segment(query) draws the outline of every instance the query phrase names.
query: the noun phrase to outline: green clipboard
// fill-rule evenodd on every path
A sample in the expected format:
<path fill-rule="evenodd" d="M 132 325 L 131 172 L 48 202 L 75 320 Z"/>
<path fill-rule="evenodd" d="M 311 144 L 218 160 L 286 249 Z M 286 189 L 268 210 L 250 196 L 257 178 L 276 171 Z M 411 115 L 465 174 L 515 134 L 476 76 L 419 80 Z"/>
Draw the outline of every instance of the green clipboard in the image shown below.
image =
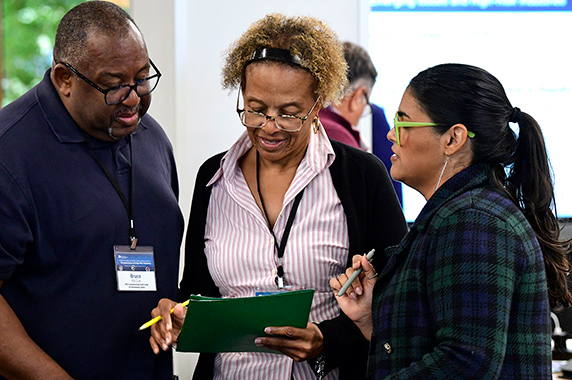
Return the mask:
<path fill-rule="evenodd" d="M 214 298 L 191 295 L 185 319 L 178 341 L 177 351 L 210 353 L 223 352 L 265 352 L 278 353 L 280 352 L 255 345 L 254 341 L 257 337 L 268 336 L 263 329 L 269 326 L 291 326 L 301 328 L 306 328 L 314 292 L 312 289 L 283 292 L 255 297 L 237 298 Z"/>

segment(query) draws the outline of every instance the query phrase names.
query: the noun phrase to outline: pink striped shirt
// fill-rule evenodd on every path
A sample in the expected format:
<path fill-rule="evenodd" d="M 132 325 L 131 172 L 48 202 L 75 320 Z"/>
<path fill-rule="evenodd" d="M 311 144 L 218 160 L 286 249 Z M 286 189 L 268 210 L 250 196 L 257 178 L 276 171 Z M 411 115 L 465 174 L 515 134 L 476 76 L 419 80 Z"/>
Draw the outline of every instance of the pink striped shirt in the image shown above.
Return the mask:
<path fill-rule="evenodd" d="M 294 289 L 313 288 L 315 292 L 309 321 L 318 323 L 338 316 L 340 311 L 328 281 L 345 270 L 349 247 L 349 239 L 345 214 L 328 169 L 335 157 L 332 147 L 322 127 L 316 135 L 312 133 L 307 151 L 284 198 L 282 210 L 274 226 L 276 237 L 280 243 L 295 196 L 306 186 L 305 191 L 294 220 L 283 258 L 284 282 Z M 246 131 L 221 160 L 221 167 L 208 184 L 213 184 L 208 211 L 205 232 L 205 252 L 210 273 L 223 297 L 241 297 L 254 296 L 257 290 L 277 289 L 275 282 L 277 257 L 273 239 L 262 211 L 258 208 L 237 162 L 252 146 Z M 316 379 L 307 362 L 297 363 L 285 355 L 262 353 L 220 353 L 215 356 L 215 379 L 292 379 Z M 339 379 L 337 370 L 326 376 L 328 380 Z"/>

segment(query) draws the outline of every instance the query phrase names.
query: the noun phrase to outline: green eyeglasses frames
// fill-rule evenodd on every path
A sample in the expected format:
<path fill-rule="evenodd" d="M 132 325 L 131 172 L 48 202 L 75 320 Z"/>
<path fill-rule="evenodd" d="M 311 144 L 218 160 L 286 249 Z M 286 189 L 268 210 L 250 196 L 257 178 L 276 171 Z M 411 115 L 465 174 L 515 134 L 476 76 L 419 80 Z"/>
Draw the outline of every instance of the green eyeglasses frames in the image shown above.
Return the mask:
<path fill-rule="evenodd" d="M 400 121 L 398 120 L 399 116 L 399 112 L 396 112 L 394 119 L 394 124 L 396 136 L 396 142 L 400 147 L 400 135 L 399 130 L 400 128 L 419 127 L 427 127 L 435 126 L 439 125 L 435 123 L 423 122 L 412 122 Z M 474 138 L 475 134 L 471 131 L 467 131 L 468 138 Z"/>

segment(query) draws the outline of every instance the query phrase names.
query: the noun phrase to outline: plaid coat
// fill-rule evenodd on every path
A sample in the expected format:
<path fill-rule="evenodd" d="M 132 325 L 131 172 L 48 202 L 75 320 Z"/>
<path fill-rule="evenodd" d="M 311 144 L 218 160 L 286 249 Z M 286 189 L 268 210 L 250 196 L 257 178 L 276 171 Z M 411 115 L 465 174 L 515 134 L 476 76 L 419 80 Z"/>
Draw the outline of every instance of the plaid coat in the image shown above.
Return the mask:
<path fill-rule="evenodd" d="M 374 329 L 370 351 L 369 372 L 374 379 L 551 379 L 550 311 L 542 252 L 532 229 L 522 213 L 507 197 L 492 188 L 488 179 L 489 165 L 477 164 L 462 171 L 441 186 L 424 207 L 408 234 L 398 246 L 387 248 L 389 260 L 374 288 L 372 312 Z"/>

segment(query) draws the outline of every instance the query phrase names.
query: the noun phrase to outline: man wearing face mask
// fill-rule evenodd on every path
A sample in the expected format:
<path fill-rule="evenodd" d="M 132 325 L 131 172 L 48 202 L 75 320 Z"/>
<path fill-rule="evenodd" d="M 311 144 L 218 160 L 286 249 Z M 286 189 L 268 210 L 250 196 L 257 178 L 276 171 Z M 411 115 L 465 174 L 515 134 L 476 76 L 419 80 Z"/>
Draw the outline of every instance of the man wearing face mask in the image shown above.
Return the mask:
<path fill-rule="evenodd" d="M 146 114 L 161 74 L 149 57 L 143 36 L 129 15 L 113 3 L 90 0 L 75 7 L 64 16 L 57 30 L 53 63 L 41 82 L 26 94 L 0 111 L 0 344 L 0 378 L 87 379 L 166 379 L 172 378 L 172 359 L 170 354 L 156 356 L 147 348 L 148 337 L 136 330 L 159 298 L 176 296 L 179 250 L 183 229 L 183 220 L 178 204 L 178 182 L 171 144 L 157 122 Z"/>

